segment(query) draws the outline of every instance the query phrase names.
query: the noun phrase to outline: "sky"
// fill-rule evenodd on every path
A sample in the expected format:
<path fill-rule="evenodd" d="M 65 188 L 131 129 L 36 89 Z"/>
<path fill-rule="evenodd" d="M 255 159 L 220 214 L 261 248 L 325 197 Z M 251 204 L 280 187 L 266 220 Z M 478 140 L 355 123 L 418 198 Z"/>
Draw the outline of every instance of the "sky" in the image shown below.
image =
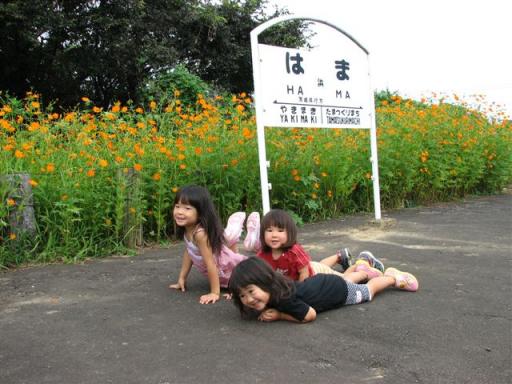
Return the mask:
<path fill-rule="evenodd" d="M 454 94 L 472 105 L 482 104 L 482 109 L 502 110 L 512 119 L 512 51 L 510 43 L 512 36 L 512 2 L 504 0 L 342 0 L 269 0 L 269 6 L 287 7 L 291 14 L 320 19 L 335 25 L 350 35 L 370 52 L 371 83 L 376 90 L 388 90 L 411 98 L 431 97 L 434 91 L 438 97 L 445 96 L 448 101 Z M 484 101 L 478 95 L 484 95 Z"/>

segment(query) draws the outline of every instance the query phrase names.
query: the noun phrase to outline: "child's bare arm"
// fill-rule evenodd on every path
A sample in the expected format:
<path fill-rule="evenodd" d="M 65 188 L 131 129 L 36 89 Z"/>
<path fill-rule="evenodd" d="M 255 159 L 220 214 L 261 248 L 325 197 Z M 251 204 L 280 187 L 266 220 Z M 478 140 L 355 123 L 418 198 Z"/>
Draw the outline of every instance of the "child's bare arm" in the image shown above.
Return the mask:
<path fill-rule="evenodd" d="M 306 315 L 302 321 L 297 319 L 289 314 L 282 312 L 272 308 L 265 310 L 259 315 L 258 320 L 268 322 L 280 320 L 284 320 L 293 322 L 304 323 L 310 322 L 316 320 L 316 311 L 310 306 Z"/>
<path fill-rule="evenodd" d="M 207 236 L 205 232 L 201 231 L 201 232 L 196 233 L 194 239 L 199 249 L 201 255 L 205 263 L 207 270 L 208 279 L 210 284 L 210 291 L 208 294 L 200 296 L 200 303 L 205 304 L 214 303 L 219 300 L 220 296 L 220 283 L 218 271 L 217 267 L 211 247 L 209 246 Z"/>
<path fill-rule="evenodd" d="M 192 266 L 192 261 L 189 256 L 187 250 L 185 250 L 184 253 L 182 261 L 182 265 L 179 276 L 178 281 L 176 284 L 171 284 L 168 288 L 176 289 L 180 290 L 184 292 L 186 288 L 186 280 Z"/>
<path fill-rule="evenodd" d="M 303 281 L 307 278 L 310 277 L 309 271 L 308 269 L 308 265 L 306 265 L 306 266 L 299 270 L 299 274 L 298 281 Z"/>

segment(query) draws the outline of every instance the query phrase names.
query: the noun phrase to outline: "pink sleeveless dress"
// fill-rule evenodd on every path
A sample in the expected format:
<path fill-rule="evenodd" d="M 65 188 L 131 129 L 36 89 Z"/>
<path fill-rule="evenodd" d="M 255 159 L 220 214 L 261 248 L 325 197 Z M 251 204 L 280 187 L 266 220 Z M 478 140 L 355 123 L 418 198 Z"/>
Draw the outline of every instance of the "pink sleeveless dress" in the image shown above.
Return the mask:
<path fill-rule="evenodd" d="M 223 244 L 219 255 L 214 255 L 219 275 L 220 287 L 226 288 L 233 269 L 239 263 L 248 257 L 234 252 L 229 248 Z M 199 252 L 199 249 L 196 244 L 184 237 L 184 239 L 187 251 L 192 261 L 193 265 L 195 265 L 203 275 L 207 276 L 207 269 L 203 259 Z M 194 232 L 194 234 L 200 231 L 204 231 L 203 228 L 198 227 Z"/>

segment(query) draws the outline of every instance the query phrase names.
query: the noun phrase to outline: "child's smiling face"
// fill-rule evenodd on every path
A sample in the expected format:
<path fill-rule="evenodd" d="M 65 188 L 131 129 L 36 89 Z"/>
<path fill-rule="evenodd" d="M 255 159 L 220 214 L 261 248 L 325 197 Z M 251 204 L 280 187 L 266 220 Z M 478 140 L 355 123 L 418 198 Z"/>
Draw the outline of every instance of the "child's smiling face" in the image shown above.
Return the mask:
<path fill-rule="evenodd" d="M 198 213 L 196 208 L 189 204 L 183 203 L 180 200 L 174 207 L 173 212 L 173 216 L 177 226 L 184 227 L 188 227 L 196 225 L 198 221 Z"/>
<path fill-rule="evenodd" d="M 257 311 L 263 311 L 266 307 L 268 303 L 270 298 L 270 294 L 262 289 L 256 285 L 251 284 L 245 287 L 240 288 L 239 295 L 240 301 L 244 306 Z"/>
<path fill-rule="evenodd" d="M 271 226 L 265 229 L 264 236 L 265 244 L 273 250 L 281 249 L 286 245 L 288 241 L 288 237 L 286 229 L 273 226 Z"/>

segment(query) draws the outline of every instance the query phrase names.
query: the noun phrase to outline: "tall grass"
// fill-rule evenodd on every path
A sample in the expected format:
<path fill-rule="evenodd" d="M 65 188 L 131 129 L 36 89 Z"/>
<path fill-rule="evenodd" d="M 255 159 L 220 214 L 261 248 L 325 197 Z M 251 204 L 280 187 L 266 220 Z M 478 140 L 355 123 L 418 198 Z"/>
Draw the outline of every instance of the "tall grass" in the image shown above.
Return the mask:
<path fill-rule="evenodd" d="M 208 187 L 223 218 L 238 210 L 261 210 L 261 202 L 255 121 L 251 99 L 244 94 L 208 100 L 199 95 L 196 105 L 184 106 L 177 91 L 170 103 L 163 104 L 153 101 L 144 106 L 114 104 L 109 110 L 101 110 L 85 97 L 74 110 L 60 113 L 51 105 L 44 106 L 39 95 L 30 93 L 22 100 L 0 94 L 0 175 L 28 173 L 31 179 L 38 230 L 32 238 L 21 241 L 19 234 L 8 225 L 9 213 L 22 208 L 4 183 L 0 183 L 0 266 L 9 266 L 27 262 L 76 261 L 87 257 L 126 251 L 122 245 L 126 230 L 122 225 L 127 215 L 132 215 L 133 222 L 142 223 L 145 242 L 160 242 L 171 238 L 173 233 L 171 206 L 175 192 L 182 184 L 197 183 Z M 512 180 L 512 123 L 490 119 L 485 112 L 472 110 L 466 106 L 435 102 L 416 102 L 382 92 L 377 98 L 378 148 L 382 205 L 384 209 L 449 199 L 472 193 L 490 193 L 498 191 Z M 272 183 L 271 205 L 288 209 L 305 221 L 335 217 L 348 212 L 371 211 L 373 207 L 368 130 L 266 128 L 267 155 L 270 161 L 269 179 Z M 127 175 L 133 171 L 137 176 L 135 185 Z"/>

